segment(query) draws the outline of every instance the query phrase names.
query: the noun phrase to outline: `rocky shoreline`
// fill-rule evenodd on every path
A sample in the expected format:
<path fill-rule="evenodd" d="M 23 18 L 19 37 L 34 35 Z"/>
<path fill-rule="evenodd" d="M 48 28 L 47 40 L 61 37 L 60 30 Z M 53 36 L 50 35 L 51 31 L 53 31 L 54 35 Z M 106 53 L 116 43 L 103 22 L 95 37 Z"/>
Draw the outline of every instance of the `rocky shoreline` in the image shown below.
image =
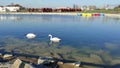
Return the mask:
<path fill-rule="evenodd" d="M 37 56 L 24 54 L 24 55 L 16 53 L 4 52 L 4 54 L 0 53 L 0 59 L 2 59 L 0 62 L 0 67 L 5 68 L 117 68 L 115 67 L 119 68 L 120 66 L 120 65 L 107 65 L 94 63 L 84 62 L 77 61 L 71 60 L 60 59 L 52 57 L 44 56 Z M 4 62 L 1 61 L 3 60 Z"/>
<path fill-rule="evenodd" d="M 2 60 L 0 62 L 0 67 L 6 68 L 4 67 L 9 68 L 67 68 L 65 67 L 70 68 L 72 67 L 70 66 L 77 68 L 83 68 L 81 67 L 80 66 L 81 62 L 74 61 L 70 61 L 59 59 L 52 57 L 48 57 L 38 56 L 40 57 L 36 56 L 28 55 L 27 54 L 23 56 L 22 54 L 12 53 L 14 54 L 10 53 L 12 54 L 6 52 L 6 54 L 4 54 L 0 53 L 0 57 Z"/>

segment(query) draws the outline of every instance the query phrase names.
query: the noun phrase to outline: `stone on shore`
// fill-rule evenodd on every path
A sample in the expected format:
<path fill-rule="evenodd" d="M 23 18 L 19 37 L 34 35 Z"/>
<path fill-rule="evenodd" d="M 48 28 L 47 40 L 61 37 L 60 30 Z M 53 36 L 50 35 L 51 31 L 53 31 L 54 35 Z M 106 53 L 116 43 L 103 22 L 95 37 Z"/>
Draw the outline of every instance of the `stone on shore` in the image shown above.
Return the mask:
<path fill-rule="evenodd" d="M 33 66 L 27 63 L 22 62 L 20 59 L 18 59 L 12 64 L 11 68 L 35 68 Z"/>
<path fill-rule="evenodd" d="M 12 54 L 6 54 L 2 57 L 5 59 L 9 58 L 13 56 Z"/>
<path fill-rule="evenodd" d="M 18 59 L 13 63 L 12 68 L 19 68 L 22 63 L 23 62 L 19 59 Z"/>

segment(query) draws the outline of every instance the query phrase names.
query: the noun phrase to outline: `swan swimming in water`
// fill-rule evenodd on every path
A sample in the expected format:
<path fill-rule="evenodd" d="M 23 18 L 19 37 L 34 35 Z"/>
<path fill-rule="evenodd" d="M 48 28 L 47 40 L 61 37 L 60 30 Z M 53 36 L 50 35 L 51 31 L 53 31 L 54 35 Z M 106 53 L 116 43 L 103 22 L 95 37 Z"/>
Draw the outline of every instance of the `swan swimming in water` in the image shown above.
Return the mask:
<path fill-rule="evenodd" d="M 37 36 L 33 33 L 29 33 L 25 36 L 29 39 L 32 39 L 36 37 Z"/>
<path fill-rule="evenodd" d="M 55 42 L 59 42 L 61 39 L 57 37 L 52 37 L 52 35 L 51 34 L 47 35 L 50 37 L 50 41 Z"/>

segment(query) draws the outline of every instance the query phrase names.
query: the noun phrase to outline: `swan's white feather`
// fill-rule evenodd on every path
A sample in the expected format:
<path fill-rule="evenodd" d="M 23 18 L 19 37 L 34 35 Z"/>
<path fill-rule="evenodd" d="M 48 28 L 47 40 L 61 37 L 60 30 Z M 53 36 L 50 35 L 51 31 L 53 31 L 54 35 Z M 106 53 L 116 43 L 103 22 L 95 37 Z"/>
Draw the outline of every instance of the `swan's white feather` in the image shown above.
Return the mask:
<path fill-rule="evenodd" d="M 51 33 L 50 35 L 49 33 L 50 39 L 50 41 L 55 42 L 59 42 L 61 39 L 57 37 L 52 37 Z"/>
<path fill-rule="evenodd" d="M 36 37 L 37 36 L 33 33 L 29 33 L 25 36 L 29 39 L 32 39 Z"/>

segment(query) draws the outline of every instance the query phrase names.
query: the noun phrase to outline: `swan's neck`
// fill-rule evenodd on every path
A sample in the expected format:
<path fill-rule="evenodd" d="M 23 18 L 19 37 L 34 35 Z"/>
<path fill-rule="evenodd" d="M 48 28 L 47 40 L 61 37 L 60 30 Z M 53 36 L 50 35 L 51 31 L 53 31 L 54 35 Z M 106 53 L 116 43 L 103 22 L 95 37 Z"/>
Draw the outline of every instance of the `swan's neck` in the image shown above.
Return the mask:
<path fill-rule="evenodd" d="M 52 39 L 52 35 L 51 34 L 50 39 Z"/>

